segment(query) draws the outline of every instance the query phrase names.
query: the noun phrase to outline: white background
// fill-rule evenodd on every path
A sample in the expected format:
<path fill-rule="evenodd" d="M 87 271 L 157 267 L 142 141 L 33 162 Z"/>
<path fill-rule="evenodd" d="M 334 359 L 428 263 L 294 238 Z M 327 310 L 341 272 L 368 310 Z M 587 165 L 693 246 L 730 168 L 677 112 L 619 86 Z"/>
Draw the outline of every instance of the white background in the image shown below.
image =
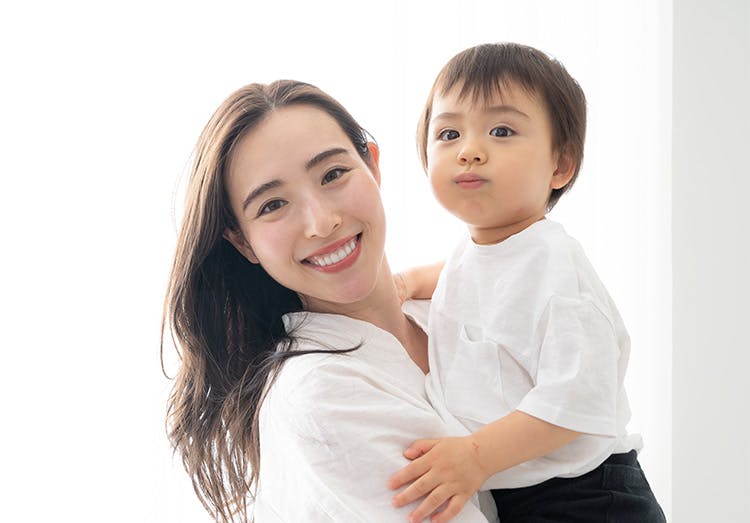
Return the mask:
<path fill-rule="evenodd" d="M 463 227 L 434 203 L 416 155 L 414 132 L 423 101 L 438 70 L 456 52 L 481 42 L 516 41 L 533 45 L 559 58 L 583 86 L 589 101 L 588 140 L 583 170 L 573 191 L 562 199 L 552 215 L 580 240 L 620 308 L 634 342 L 627 384 L 634 413 L 630 429 L 643 433 L 646 444 L 640 460 L 659 499 L 669 514 L 672 500 L 671 133 L 671 1 L 458 1 L 382 2 L 154 2 L 30 2 L 0 9 L 0 137 L 2 176 L 0 223 L 3 242 L 1 388 L 3 405 L 2 460 L 0 521 L 208 522 L 165 438 L 165 401 L 172 383 L 162 375 L 159 358 L 160 320 L 179 211 L 180 182 L 201 129 L 219 103 L 240 85 L 286 77 L 313 82 L 340 100 L 380 143 L 384 198 L 389 227 L 388 256 L 395 269 L 442 258 Z M 174 375 L 175 358 L 167 352 L 167 371 Z"/>
<path fill-rule="evenodd" d="M 750 283 L 750 220 L 746 211 L 750 188 L 750 167 L 747 160 L 750 132 L 750 4 L 747 0 L 675 0 L 673 16 L 673 241 L 673 516 L 675 522 L 750 522 L 750 446 L 747 439 L 750 432 L 750 379 L 750 340 L 748 330 Z"/>

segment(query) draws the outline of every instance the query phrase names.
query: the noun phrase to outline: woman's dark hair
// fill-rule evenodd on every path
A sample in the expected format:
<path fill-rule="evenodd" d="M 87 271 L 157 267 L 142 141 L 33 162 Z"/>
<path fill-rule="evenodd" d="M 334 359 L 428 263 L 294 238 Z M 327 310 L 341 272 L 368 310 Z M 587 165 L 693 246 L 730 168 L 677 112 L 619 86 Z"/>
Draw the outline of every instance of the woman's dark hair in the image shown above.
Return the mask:
<path fill-rule="evenodd" d="M 250 263 L 222 236 L 226 230 L 237 231 L 239 226 L 230 206 L 225 187 L 228 165 L 236 145 L 245 134 L 263 121 L 277 108 L 293 105 L 308 105 L 322 110 L 335 119 L 366 163 L 373 165 L 366 133 L 338 102 L 314 86 L 296 81 L 282 80 L 269 84 L 250 84 L 231 94 L 213 115 L 203 131 L 195 148 L 185 205 L 164 306 L 161 348 L 163 356 L 165 332 L 169 331 L 180 355 L 180 365 L 168 403 L 167 424 L 170 441 L 181 458 L 202 503 L 217 521 L 248 521 L 247 506 L 257 484 L 260 461 L 258 414 L 265 392 L 282 364 L 290 357 L 315 351 L 291 351 L 294 341 L 283 325 L 282 315 L 303 309 L 299 296 L 270 277 L 259 264 Z"/>

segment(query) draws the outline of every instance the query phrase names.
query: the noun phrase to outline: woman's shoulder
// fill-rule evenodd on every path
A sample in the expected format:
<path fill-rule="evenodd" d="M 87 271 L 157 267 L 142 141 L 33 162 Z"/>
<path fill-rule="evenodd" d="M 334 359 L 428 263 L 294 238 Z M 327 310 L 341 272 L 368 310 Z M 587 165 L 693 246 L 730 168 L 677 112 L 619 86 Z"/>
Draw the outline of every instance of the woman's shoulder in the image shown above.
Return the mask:
<path fill-rule="evenodd" d="M 290 393 L 298 389 L 311 379 L 316 379 L 316 375 L 322 370 L 330 366 L 336 367 L 335 354 L 319 353 L 301 353 L 302 350 L 308 350 L 312 347 L 300 347 L 298 342 L 295 346 L 289 350 L 290 353 L 273 377 L 273 381 L 272 388 L 286 393 Z"/>
<path fill-rule="evenodd" d="M 324 406 L 337 402 L 340 391 L 347 375 L 339 355 L 318 353 L 295 354 L 287 359 L 270 379 L 262 408 L 266 416 L 273 414 L 277 428 L 283 426 L 296 427 L 302 418 L 307 418 Z"/>
<path fill-rule="evenodd" d="M 278 372 L 270 392 L 276 397 L 298 404 L 329 404 L 340 403 L 355 397 L 372 402 L 385 401 L 389 398 L 410 398 L 416 401 L 424 391 L 424 375 L 412 362 L 403 347 L 393 335 L 368 322 L 334 314 L 306 313 L 295 313 L 284 318 L 294 343 L 288 350 L 298 353 L 289 357 Z M 429 301 L 406 301 L 402 310 L 422 327 L 426 327 Z"/>
<path fill-rule="evenodd" d="M 355 354 L 364 339 L 348 335 L 339 335 L 326 329 L 314 328 L 309 325 L 292 333 L 293 343 L 286 350 L 290 353 L 273 377 L 268 394 L 274 401 L 281 400 L 288 403 L 318 402 L 340 395 L 343 384 L 364 372 Z M 347 349 L 355 349 L 350 352 L 341 352 Z"/>
<path fill-rule="evenodd" d="M 296 341 L 291 350 L 330 350 L 345 349 L 358 344 L 368 336 L 370 325 L 365 322 L 339 314 L 301 311 L 283 315 L 283 320 L 286 331 Z"/>

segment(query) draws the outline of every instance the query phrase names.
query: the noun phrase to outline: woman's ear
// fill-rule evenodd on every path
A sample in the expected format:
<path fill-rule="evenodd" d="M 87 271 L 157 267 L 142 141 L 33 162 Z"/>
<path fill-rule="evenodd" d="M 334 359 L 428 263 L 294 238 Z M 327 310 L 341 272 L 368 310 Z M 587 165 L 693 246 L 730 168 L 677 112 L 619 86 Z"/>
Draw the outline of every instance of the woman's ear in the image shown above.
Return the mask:
<path fill-rule="evenodd" d="M 227 228 L 222 234 L 223 238 L 230 242 L 235 248 L 241 254 L 251 263 L 258 264 L 259 261 L 249 243 L 244 237 L 241 231 L 234 231 Z"/>
<path fill-rule="evenodd" d="M 371 156 L 372 157 L 375 164 L 378 165 L 379 163 L 379 149 L 376 143 L 372 142 L 367 142 L 367 146 Z"/>
<path fill-rule="evenodd" d="M 381 178 L 379 168 L 379 155 L 380 155 L 378 146 L 373 142 L 368 142 L 367 145 L 370 155 L 372 159 L 372 164 L 370 167 L 374 177 L 379 187 L 381 183 Z"/>
<path fill-rule="evenodd" d="M 559 154 L 557 160 L 557 167 L 552 176 L 550 183 L 550 189 L 561 189 L 571 181 L 576 169 L 576 163 L 568 150 L 562 150 Z"/>

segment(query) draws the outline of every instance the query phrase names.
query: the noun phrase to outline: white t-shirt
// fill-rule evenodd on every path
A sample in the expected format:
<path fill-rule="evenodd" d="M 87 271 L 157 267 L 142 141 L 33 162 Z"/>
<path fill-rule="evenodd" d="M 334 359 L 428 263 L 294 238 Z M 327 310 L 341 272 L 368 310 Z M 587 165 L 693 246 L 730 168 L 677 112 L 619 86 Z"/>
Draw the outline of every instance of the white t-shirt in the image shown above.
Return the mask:
<path fill-rule="evenodd" d="M 545 219 L 495 245 L 477 245 L 467 237 L 453 252 L 441 273 L 429 316 L 429 358 L 428 395 L 438 410 L 451 412 L 471 432 L 516 410 L 583 434 L 565 447 L 492 476 L 482 488 L 515 488 L 537 484 L 553 477 L 576 477 L 594 469 L 611 454 L 642 448 L 641 437 L 626 433 L 630 412 L 623 382 L 629 355 L 629 339 L 618 311 L 577 241 L 568 236 L 561 225 Z"/>
<path fill-rule="evenodd" d="M 287 332 L 295 328 L 294 336 L 300 340 L 295 349 L 346 349 L 362 344 L 359 349 L 347 354 L 313 354 L 297 356 L 287 360 L 269 391 L 260 411 L 260 464 L 259 485 L 254 510 L 255 521 L 262 523 L 366 522 L 403 523 L 419 503 L 396 509 L 390 503 L 396 492 L 388 489 L 387 482 L 390 476 L 409 463 L 402 453 L 416 439 L 468 434 L 454 418 L 442 419 L 428 401 L 425 390 L 425 376 L 393 335 L 369 323 L 336 314 L 292 313 L 284 317 Z M 495 506 L 485 492 L 482 503 L 489 517 L 482 515 L 476 496 L 453 521 L 468 523 L 485 523 L 496 520 Z M 403 309 L 425 328 L 428 303 L 407 302 Z"/>

